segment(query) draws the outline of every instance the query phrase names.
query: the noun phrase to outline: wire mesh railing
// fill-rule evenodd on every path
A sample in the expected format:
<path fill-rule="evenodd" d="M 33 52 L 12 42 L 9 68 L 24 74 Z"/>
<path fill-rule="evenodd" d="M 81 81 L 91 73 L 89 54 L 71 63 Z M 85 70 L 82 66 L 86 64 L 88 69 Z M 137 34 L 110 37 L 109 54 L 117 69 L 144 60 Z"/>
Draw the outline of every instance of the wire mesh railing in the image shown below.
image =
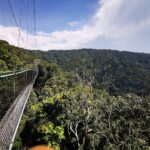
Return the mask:
<path fill-rule="evenodd" d="M 8 74 L 2 75 L 0 77 L 0 150 L 8 149 L 10 150 L 12 146 L 13 141 L 18 127 L 24 109 L 29 95 L 32 88 L 34 82 L 36 78 L 38 73 L 37 69 L 32 69 L 23 71 L 19 72 L 16 72 Z"/>
<path fill-rule="evenodd" d="M 10 74 L 0 76 L 0 120 L 1 120 L 14 101 L 21 91 L 32 81 L 34 76 L 35 76 L 35 70 L 24 70 L 26 71 L 12 73 Z"/>

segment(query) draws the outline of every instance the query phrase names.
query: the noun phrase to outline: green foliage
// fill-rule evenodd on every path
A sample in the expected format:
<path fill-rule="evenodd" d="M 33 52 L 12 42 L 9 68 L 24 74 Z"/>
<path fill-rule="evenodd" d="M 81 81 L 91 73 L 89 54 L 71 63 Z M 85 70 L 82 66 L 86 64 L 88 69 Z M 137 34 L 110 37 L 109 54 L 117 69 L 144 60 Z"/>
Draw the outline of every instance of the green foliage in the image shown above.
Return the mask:
<path fill-rule="evenodd" d="M 55 149 L 78 150 L 76 149 L 85 150 L 91 149 L 94 150 L 99 150 L 100 147 L 103 150 L 131 150 L 129 149 L 139 150 L 148 149 L 150 145 L 150 129 L 148 125 L 150 124 L 150 104 L 149 97 L 145 98 L 142 98 L 133 94 L 125 94 L 121 96 L 110 96 L 106 90 L 99 90 L 93 88 L 93 80 L 84 80 L 78 76 L 79 75 L 64 72 L 60 70 L 52 73 L 54 74 L 46 81 L 44 86 L 41 91 L 38 103 L 32 105 L 32 110 L 36 115 L 26 124 L 32 124 L 32 129 L 28 128 L 28 131 L 33 137 L 34 135 L 34 140 L 29 138 L 30 142 L 26 139 L 23 144 L 30 146 L 34 144 L 46 144 L 50 146 L 57 148 Z M 24 135 L 27 130 L 25 127 L 24 129 Z"/>
<path fill-rule="evenodd" d="M 6 71 L 7 70 L 7 66 L 5 62 L 2 60 L 0 60 L 0 66 L 1 70 Z"/>
<path fill-rule="evenodd" d="M 85 49 L 81 49 L 83 50 L 59 51 L 50 51 L 46 52 L 36 51 L 30 51 L 30 53 L 36 55 L 40 58 L 46 60 L 51 63 L 55 63 L 59 65 L 66 71 L 70 72 L 74 72 L 78 71 L 81 77 L 84 69 L 85 74 L 87 77 L 90 75 L 94 76 L 94 84 L 93 86 L 99 89 L 107 88 L 110 94 L 115 95 L 122 95 L 125 93 L 131 92 L 136 94 L 140 96 L 146 96 L 150 94 L 150 75 L 149 77 L 150 69 L 150 55 L 148 54 L 136 53 L 126 52 L 122 52 L 111 50 L 103 50 Z"/>
<path fill-rule="evenodd" d="M 65 100 L 64 113 L 66 117 L 65 120 L 68 131 L 68 135 L 71 139 L 71 143 L 76 145 L 75 149 L 82 149 L 86 150 L 89 149 L 98 150 L 100 146 L 100 148 L 105 150 L 109 149 L 124 150 L 128 150 L 133 149 L 138 150 L 147 149 L 150 144 L 150 129 L 147 124 L 150 124 L 150 113 L 149 115 L 150 103 L 149 98 L 141 98 L 133 94 L 129 94 L 122 96 L 110 96 L 104 91 L 95 92 L 90 83 L 83 81 L 79 81 L 75 84 L 78 84 L 77 88 L 69 89 Z"/>
<path fill-rule="evenodd" d="M 60 145 L 62 141 L 65 138 L 64 133 L 64 125 L 62 121 L 61 121 L 63 118 L 61 102 L 62 104 L 62 87 L 59 86 L 59 84 L 62 84 L 62 78 L 56 81 L 55 74 L 60 74 L 62 73 L 57 71 L 60 69 L 58 67 L 57 70 L 55 65 L 51 65 L 51 69 L 49 65 L 47 73 L 54 77 L 52 77 L 45 82 L 44 86 L 41 90 L 40 93 L 40 97 L 38 94 L 38 102 L 31 106 L 31 107 L 28 111 L 32 112 L 34 113 L 34 117 L 28 117 L 31 118 L 27 121 L 23 131 L 19 134 L 22 140 L 23 146 L 28 145 L 28 147 L 38 144 L 46 144 L 58 150 L 60 149 Z M 45 73 L 41 73 L 41 75 L 45 75 Z M 47 75 L 44 77 L 47 78 Z M 26 133 L 28 130 L 28 134 Z M 57 77 L 61 78 L 58 76 L 57 76 Z M 58 87 L 57 85 L 58 82 Z M 54 72 L 55 69 L 55 73 Z"/>
<path fill-rule="evenodd" d="M 54 64 L 47 64 L 46 67 L 43 63 L 39 65 L 38 68 L 39 72 L 38 70 L 38 76 L 35 82 L 34 87 L 37 95 L 39 96 L 39 92 L 40 93 L 42 89 L 45 84 L 45 83 L 47 80 L 48 79 L 52 77 L 54 73 L 54 72 L 58 72 L 59 70 L 59 69 L 58 65 Z"/>
<path fill-rule="evenodd" d="M 30 54 L 26 51 L 23 49 L 12 46 L 7 43 L 7 42 L 0 40 L 0 71 L 2 71 L 15 70 L 13 69 L 19 70 L 27 68 L 31 68 L 33 63 L 34 63 L 34 60 L 36 57 Z"/>
<path fill-rule="evenodd" d="M 107 50 L 94 50 L 88 49 L 76 51 L 50 51 L 46 52 L 34 51 L 29 51 L 9 45 L 6 41 L 0 41 L 0 71 L 2 72 L 17 69 L 21 69 L 30 68 L 35 58 L 41 58 L 41 63 L 39 66 L 39 75 L 34 86 L 34 93 L 30 97 L 29 102 L 18 131 L 14 145 L 14 150 L 22 149 L 41 144 L 46 144 L 58 150 L 62 149 L 67 150 L 91 150 L 133 150 L 150 150 L 150 97 L 148 97 L 150 89 L 150 54 L 141 54 L 126 52 L 122 52 Z M 0 92 L 11 93 L 13 82 L 7 87 L 3 86 L 5 81 L 1 81 L 1 85 Z M 11 99 L 5 103 L 7 107 L 12 103 Z M 0 117 L 3 117 L 4 110 L 0 109 Z M 1 98 L 0 104 L 3 104 L 4 98 Z"/>

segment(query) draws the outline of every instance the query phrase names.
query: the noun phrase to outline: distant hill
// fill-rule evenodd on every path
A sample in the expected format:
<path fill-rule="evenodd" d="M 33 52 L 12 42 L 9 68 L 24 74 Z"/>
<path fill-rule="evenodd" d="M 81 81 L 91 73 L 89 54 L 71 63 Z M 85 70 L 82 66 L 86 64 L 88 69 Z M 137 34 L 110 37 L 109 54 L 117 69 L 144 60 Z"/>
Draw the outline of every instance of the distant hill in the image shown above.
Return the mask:
<path fill-rule="evenodd" d="M 16 46 L 9 45 L 9 43 L 5 41 L 0 40 L 0 69 L 1 71 L 5 71 L 17 69 L 18 70 L 28 67 L 30 67 L 31 64 L 33 64 L 35 58 L 36 57 L 28 53 L 28 51 L 24 50 L 25 49 L 14 47 Z"/>
<path fill-rule="evenodd" d="M 2 40 L 0 40 L 0 71 L 13 71 L 15 68 L 15 70 L 19 70 L 27 68 L 31 68 L 34 62 L 34 60 L 38 57 L 34 54 L 33 54 L 26 50 L 25 49 L 16 47 L 11 45 L 7 42 Z M 47 63 L 46 61 L 42 60 L 42 63 Z"/>
<path fill-rule="evenodd" d="M 68 51 L 60 50 L 58 51 L 54 50 L 45 52 L 43 51 L 30 51 L 30 53 L 35 55 L 51 63 L 55 63 L 61 66 L 64 70 L 71 71 L 78 71 L 81 75 L 83 72 L 88 76 L 94 76 L 95 78 L 94 86 L 97 88 L 103 88 L 104 86 L 108 88 L 110 94 L 123 94 L 128 92 L 132 92 L 137 94 L 141 96 L 149 95 L 150 93 L 150 54 L 139 53 L 135 53 L 123 51 L 123 52 L 112 50 L 104 50 L 86 49 L 82 49 L 80 50 L 72 50 Z"/>
<path fill-rule="evenodd" d="M 149 118 L 149 97 L 139 97 L 133 94 L 128 94 L 131 92 L 142 96 L 146 96 L 150 94 L 150 54 L 122 52 L 111 50 L 100 50 L 88 49 L 65 51 L 50 51 L 46 52 L 38 51 L 31 51 L 15 47 L 10 45 L 4 41 L 0 41 L 0 71 L 6 71 L 16 69 L 20 70 L 30 67 L 37 58 L 41 60 L 38 77 L 34 85 L 34 92 L 31 96 L 24 116 L 20 125 L 14 146 L 15 150 L 31 147 L 35 145 L 46 144 L 51 144 L 58 149 L 62 146 L 62 149 L 78 149 L 77 146 L 82 148 L 83 144 L 86 144 L 85 150 L 94 147 L 93 149 L 99 149 L 100 146 L 103 149 L 117 149 L 115 148 L 125 149 L 129 147 L 132 149 L 140 149 L 149 148 L 149 138 L 147 130 L 147 126 L 149 123 L 148 116 Z M 6 90 L 4 94 L 12 91 L 10 85 L 9 88 L 4 83 Z M 76 127 L 77 132 L 71 132 L 71 127 Z M 75 139 L 75 133 L 81 133 L 77 135 L 81 141 Z M 80 77 L 74 77 L 75 73 L 79 73 Z M 71 125 L 69 128 L 71 134 L 68 134 L 68 124 Z M 10 103 L 8 100 L 2 107 Z M 88 81 L 93 79 L 93 84 L 91 87 L 91 82 Z M 1 115 L 2 117 L 4 112 L 1 108 Z M 3 98 L 3 93 L 1 100 L 5 100 L 8 98 Z M 110 95 L 120 95 L 115 97 Z M 121 143 L 125 143 L 120 147 Z"/>
<path fill-rule="evenodd" d="M 51 63 L 55 63 L 59 65 L 63 70 L 67 71 L 78 72 L 82 76 L 88 77 L 94 76 L 94 88 L 107 88 L 110 94 L 117 94 L 115 95 L 131 92 L 141 96 L 145 96 L 150 94 L 150 54 L 139 53 L 125 52 L 121 52 L 113 50 L 100 50 L 90 49 L 72 50 L 68 51 L 62 50 L 57 51 L 55 50 L 44 52 L 46 51 L 31 51 L 9 45 L 8 42 L 0 40 L 0 71 L 6 71 L 15 69 L 19 70 L 25 68 L 31 67 L 31 66 L 36 58 L 40 58 L 44 64 Z"/>

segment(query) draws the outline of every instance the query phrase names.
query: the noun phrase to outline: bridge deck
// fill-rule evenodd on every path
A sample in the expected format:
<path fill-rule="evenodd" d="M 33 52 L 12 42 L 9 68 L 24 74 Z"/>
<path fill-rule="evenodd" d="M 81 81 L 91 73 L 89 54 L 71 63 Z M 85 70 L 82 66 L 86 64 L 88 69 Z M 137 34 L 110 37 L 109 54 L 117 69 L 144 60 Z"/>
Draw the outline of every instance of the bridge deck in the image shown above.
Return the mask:
<path fill-rule="evenodd" d="M 2 120 L 3 124 L 2 128 L 0 130 L 0 150 L 11 150 L 13 142 L 14 142 L 15 137 L 20 121 L 25 107 L 29 96 L 30 94 L 31 89 L 32 91 L 33 83 L 35 82 L 33 82 L 29 84 L 20 94 L 16 99 L 13 104 L 13 105 L 11 106 L 15 108 L 10 112 L 8 111 L 7 115 L 6 113 L 7 119 L 6 121 L 5 118 Z"/>

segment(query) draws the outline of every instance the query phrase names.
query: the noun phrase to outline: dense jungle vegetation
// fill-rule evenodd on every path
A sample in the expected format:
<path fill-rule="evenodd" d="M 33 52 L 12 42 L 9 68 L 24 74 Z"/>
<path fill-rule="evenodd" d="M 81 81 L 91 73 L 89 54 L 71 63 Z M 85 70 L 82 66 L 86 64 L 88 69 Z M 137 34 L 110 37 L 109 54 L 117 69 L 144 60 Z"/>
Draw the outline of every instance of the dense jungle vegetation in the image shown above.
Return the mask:
<path fill-rule="evenodd" d="M 27 67 L 30 67 L 30 64 L 34 64 L 33 63 L 35 56 L 29 55 L 28 56 L 28 52 L 23 49 L 18 48 L 14 46 L 9 45 L 8 42 L 0 40 L 0 69 L 1 73 L 3 71 L 13 71 L 15 68 L 15 70 L 19 70 L 23 69 Z"/>
<path fill-rule="evenodd" d="M 5 41 L 1 40 L 0 41 L 0 74 L 3 74 L 3 72 L 18 70 L 24 70 L 22 69 L 32 68 L 32 66 L 34 62 L 34 60 L 38 57 L 35 55 L 33 55 L 26 50 L 25 49 L 14 47 L 16 46 L 9 45 L 9 43 Z M 47 62 L 43 60 L 41 60 L 44 65 L 47 65 Z"/>
<path fill-rule="evenodd" d="M 111 50 L 104 50 L 84 49 L 80 49 L 82 50 L 60 51 L 54 51 L 56 50 L 46 52 L 38 51 L 31 51 L 31 54 L 35 54 L 39 57 L 51 63 L 55 63 L 59 65 L 66 71 L 71 71 L 76 72 L 76 71 L 82 75 L 82 70 L 84 69 L 87 76 L 93 76 L 94 78 L 94 87 L 99 89 L 103 89 L 103 87 L 109 88 L 108 89 L 111 95 L 112 94 L 122 94 L 130 92 L 135 93 L 140 96 L 145 95 L 149 95 L 150 93 L 150 54 L 138 53 L 126 52 L 122 52 Z"/>
<path fill-rule="evenodd" d="M 150 99 L 149 95 L 150 89 L 150 54 L 143 54 L 127 52 L 122 52 L 107 50 L 94 50 L 90 49 L 66 51 L 50 51 L 46 52 L 36 51 L 29 51 L 10 46 L 9 44 L 1 40 L 0 45 L 0 59 L 3 65 L 0 66 L 2 70 L 11 70 L 11 61 L 13 61 L 13 55 L 16 59 L 14 61 L 19 68 L 18 69 L 30 66 L 31 62 L 36 58 L 41 59 L 41 63 L 39 66 L 39 75 L 35 83 L 33 92 L 30 96 L 28 103 L 17 134 L 13 149 L 18 150 L 27 149 L 33 146 L 43 144 L 53 147 L 57 150 L 150 150 Z M 13 47 L 14 51 L 10 51 Z"/>

